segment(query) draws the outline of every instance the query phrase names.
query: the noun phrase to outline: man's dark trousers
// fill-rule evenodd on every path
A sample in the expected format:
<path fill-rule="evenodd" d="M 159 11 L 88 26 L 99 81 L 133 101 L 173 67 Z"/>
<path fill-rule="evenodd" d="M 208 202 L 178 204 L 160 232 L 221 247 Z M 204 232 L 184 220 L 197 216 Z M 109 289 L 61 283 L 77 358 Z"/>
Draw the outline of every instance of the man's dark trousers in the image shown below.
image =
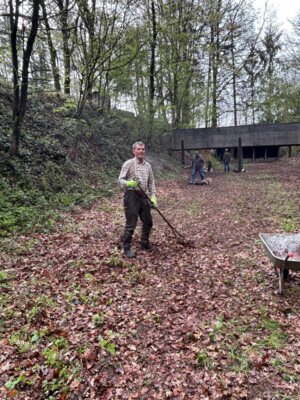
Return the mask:
<path fill-rule="evenodd" d="M 126 190 L 124 196 L 124 203 L 126 222 L 123 241 L 123 247 L 125 251 L 129 250 L 131 246 L 132 237 L 138 221 L 139 216 L 143 224 L 142 229 L 141 244 L 144 246 L 149 246 L 149 237 L 151 229 L 153 224 L 151 212 L 151 206 L 149 201 L 145 195 L 140 192 L 133 190 Z"/>

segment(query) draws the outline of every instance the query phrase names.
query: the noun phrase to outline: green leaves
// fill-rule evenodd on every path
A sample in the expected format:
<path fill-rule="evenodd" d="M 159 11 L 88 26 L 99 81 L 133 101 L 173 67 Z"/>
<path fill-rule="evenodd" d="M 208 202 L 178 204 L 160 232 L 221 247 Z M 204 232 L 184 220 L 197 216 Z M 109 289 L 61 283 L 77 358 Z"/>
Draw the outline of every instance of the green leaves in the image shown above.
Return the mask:
<path fill-rule="evenodd" d="M 6 385 L 4 385 L 7 389 L 12 390 L 18 387 L 19 383 L 20 384 L 32 385 L 33 383 L 33 382 L 29 380 L 24 376 L 26 375 L 21 374 L 15 379 L 11 379 L 4 384 Z"/>
<path fill-rule="evenodd" d="M 116 351 L 116 346 L 112 341 L 113 337 L 114 339 L 114 334 L 110 334 L 108 339 L 106 339 L 101 335 L 98 336 L 99 347 L 100 346 L 106 352 L 110 355 L 115 355 L 117 350 Z"/>
<path fill-rule="evenodd" d="M 75 113 L 76 107 L 76 102 L 74 98 L 70 97 L 68 97 L 60 107 L 57 107 L 53 109 L 53 112 L 56 113 L 61 113 L 66 116 L 71 116 Z"/>

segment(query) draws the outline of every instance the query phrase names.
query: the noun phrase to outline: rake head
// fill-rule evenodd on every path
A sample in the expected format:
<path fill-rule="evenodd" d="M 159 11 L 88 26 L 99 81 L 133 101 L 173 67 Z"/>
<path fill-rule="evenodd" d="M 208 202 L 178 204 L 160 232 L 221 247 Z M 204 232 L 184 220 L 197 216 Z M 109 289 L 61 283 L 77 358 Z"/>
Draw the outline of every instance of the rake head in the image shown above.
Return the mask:
<path fill-rule="evenodd" d="M 179 244 L 185 247 L 189 247 L 194 248 L 195 246 L 195 241 L 190 239 L 187 239 L 183 237 L 177 237 L 176 239 Z"/>

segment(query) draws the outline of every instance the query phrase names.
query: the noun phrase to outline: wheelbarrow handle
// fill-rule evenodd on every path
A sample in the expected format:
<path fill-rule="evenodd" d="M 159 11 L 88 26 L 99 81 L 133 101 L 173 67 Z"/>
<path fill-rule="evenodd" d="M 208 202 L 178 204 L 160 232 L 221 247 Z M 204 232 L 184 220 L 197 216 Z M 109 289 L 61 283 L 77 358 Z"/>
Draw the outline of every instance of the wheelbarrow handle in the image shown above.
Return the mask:
<path fill-rule="evenodd" d="M 167 219 L 157 207 L 154 207 L 155 209 L 167 224 L 171 229 L 175 237 L 176 237 L 177 234 L 179 236 L 183 238 L 185 237 L 179 232 L 176 229 Z M 145 191 L 145 189 L 144 191 L 140 185 L 139 184 L 139 188 L 144 195 L 146 196 L 150 203 L 151 203 L 151 199 Z"/>

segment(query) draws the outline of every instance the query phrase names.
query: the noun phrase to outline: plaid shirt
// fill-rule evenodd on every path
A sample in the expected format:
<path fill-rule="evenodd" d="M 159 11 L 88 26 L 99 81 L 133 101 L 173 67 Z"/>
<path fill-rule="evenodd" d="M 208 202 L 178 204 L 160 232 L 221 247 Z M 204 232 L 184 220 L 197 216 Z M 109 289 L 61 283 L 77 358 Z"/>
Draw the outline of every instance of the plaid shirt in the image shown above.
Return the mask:
<path fill-rule="evenodd" d="M 118 180 L 118 182 L 121 188 L 126 188 L 126 181 L 134 178 L 138 178 L 141 183 L 141 186 L 144 191 L 148 190 L 151 196 L 155 195 L 155 190 L 156 192 L 154 177 L 151 165 L 146 161 L 140 162 L 136 157 L 125 162 L 122 167 Z M 134 189 L 137 190 L 139 189 Z"/>

